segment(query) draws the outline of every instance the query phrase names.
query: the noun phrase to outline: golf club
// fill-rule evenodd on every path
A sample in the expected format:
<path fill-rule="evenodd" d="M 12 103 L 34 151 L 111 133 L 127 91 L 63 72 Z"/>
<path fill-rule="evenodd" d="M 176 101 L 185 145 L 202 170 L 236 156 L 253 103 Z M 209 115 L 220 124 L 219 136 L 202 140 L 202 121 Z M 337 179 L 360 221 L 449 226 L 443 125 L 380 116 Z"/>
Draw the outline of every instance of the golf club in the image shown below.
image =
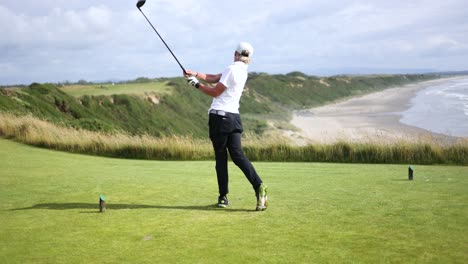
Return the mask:
<path fill-rule="evenodd" d="M 179 65 L 182 70 L 183 70 L 184 74 L 186 74 L 186 71 L 175 55 L 172 51 L 159 33 L 146 16 L 141 9 L 141 7 L 145 4 L 146 0 L 138 0 L 136 6 L 142 14 L 153 29 L 156 33 L 167 48 Z"/>

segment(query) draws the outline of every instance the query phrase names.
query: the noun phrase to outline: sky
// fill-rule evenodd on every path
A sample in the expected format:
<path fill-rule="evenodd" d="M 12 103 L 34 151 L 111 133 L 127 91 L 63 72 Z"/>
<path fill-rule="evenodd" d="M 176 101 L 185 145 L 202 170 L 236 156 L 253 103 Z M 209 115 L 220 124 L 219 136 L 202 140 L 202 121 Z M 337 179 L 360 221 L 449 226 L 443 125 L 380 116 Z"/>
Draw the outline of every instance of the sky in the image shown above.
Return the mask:
<path fill-rule="evenodd" d="M 233 60 L 233 54 L 238 42 L 247 41 L 253 45 L 254 52 L 249 71 L 282 74 L 297 71 L 312 75 L 387 73 L 408 73 L 434 71 L 468 70 L 468 0 L 365 1 L 295 0 L 220 1 L 210 0 L 147 0 L 142 10 L 166 41 L 185 68 L 208 73 L 221 73 Z M 21 0 L 0 0 L 0 85 L 19 84 L 29 84 L 35 82 L 130 80 L 140 77 L 165 77 L 182 76 L 182 71 L 158 37 L 135 6 L 137 0 Z"/>

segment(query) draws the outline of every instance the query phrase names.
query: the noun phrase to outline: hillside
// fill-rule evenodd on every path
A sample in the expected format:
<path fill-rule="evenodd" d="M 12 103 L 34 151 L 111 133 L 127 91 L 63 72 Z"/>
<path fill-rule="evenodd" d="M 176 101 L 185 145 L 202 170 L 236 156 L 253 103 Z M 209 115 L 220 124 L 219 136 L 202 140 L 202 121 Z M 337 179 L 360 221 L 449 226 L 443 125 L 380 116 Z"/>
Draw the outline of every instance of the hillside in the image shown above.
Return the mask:
<path fill-rule="evenodd" d="M 207 117 L 206 113 L 211 101 L 209 97 L 188 86 L 183 78 L 171 78 L 154 80 L 146 79 L 128 83 L 112 84 L 89 84 L 60 86 L 52 84 L 33 84 L 25 88 L 0 88 L 0 111 L 21 115 L 31 115 L 61 125 L 95 131 L 124 131 L 135 135 L 147 134 L 155 136 L 178 135 L 191 135 L 197 138 L 207 137 Z M 245 129 L 260 135 L 272 127 L 267 124 L 277 127 L 283 127 L 289 119 L 292 110 L 307 108 L 328 103 L 342 98 L 371 92 L 415 82 L 438 78 L 438 75 L 383 75 L 361 76 L 338 76 L 323 78 L 308 76 L 299 72 L 294 72 L 284 75 L 271 75 L 260 73 L 254 73 L 250 75 L 241 104 Z"/>

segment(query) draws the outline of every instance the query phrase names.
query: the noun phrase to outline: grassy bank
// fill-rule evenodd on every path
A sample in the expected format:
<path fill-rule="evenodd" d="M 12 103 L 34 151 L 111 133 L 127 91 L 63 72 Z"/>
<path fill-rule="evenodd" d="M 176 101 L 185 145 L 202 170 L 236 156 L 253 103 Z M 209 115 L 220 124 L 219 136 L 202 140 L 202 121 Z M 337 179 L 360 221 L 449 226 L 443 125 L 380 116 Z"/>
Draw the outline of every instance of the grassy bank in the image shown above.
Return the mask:
<path fill-rule="evenodd" d="M 406 165 L 370 165 L 315 163 L 254 163 L 256 168 L 270 189 L 270 208 L 263 212 L 254 212 L 255 199 L 250 186 L 237 168 L 230 166 L 231 206 L 224 210 L 213 206 L 218 195 L 213 161 L 198 161 L 182 162 L 123 160 L 72 154 L 34 148 L 0 138 L 0 263 L 311 263 L 468 263 L 467 247 L 468 213 L 466 202 L 468 198 L 468 168 L 453 166 L 415 166 L 415 181 L 406 180 Z M 107 212 L 98 214 L 98 194 L 105 194 L 107 198 Z"/>
<path fill-rule="evenodd" d="M 17 117 L 9 114 L 0 114 L 0 136 L 13 139 L 17 141 L 36 146 L 76 153 L 134 159 L 173 160 L 202 160 L 213 159 L 211 144 L 208 139 L 198 139 L 187 136 L 153 137 L 149 135 L 136 136 L 121 132 L 107 133 L 68 128 L 60 126 L 28 116 Z M 351 143 L 343 142 L 327 145 L 292 146 L 286 139 L 278 136 L 258 137 L 250 135 L 245 138 L 244 147 L 247 156 L 253 161 L 276 161 L 372 163 L 415 164 L 443 164 L 468 165 L 468 140 L 463 140 L 447 145 L 426 139 L 418 142 L 404 142 L 383 144 L 375 143 Z"/>

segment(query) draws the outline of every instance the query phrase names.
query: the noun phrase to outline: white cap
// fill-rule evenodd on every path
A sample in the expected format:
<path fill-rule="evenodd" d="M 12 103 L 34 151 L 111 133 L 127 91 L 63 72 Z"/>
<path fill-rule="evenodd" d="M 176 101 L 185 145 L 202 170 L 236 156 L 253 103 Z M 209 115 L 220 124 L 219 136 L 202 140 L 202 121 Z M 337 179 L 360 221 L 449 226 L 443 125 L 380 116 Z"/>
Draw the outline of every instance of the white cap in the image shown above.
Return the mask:
<path fill-rule="evenodd" d="M 251 58 L 253 54 L 254 51 L 252 45 L 246 42 L 240 42 L 237 47 L 236 51 L 243 56 Z"/>

